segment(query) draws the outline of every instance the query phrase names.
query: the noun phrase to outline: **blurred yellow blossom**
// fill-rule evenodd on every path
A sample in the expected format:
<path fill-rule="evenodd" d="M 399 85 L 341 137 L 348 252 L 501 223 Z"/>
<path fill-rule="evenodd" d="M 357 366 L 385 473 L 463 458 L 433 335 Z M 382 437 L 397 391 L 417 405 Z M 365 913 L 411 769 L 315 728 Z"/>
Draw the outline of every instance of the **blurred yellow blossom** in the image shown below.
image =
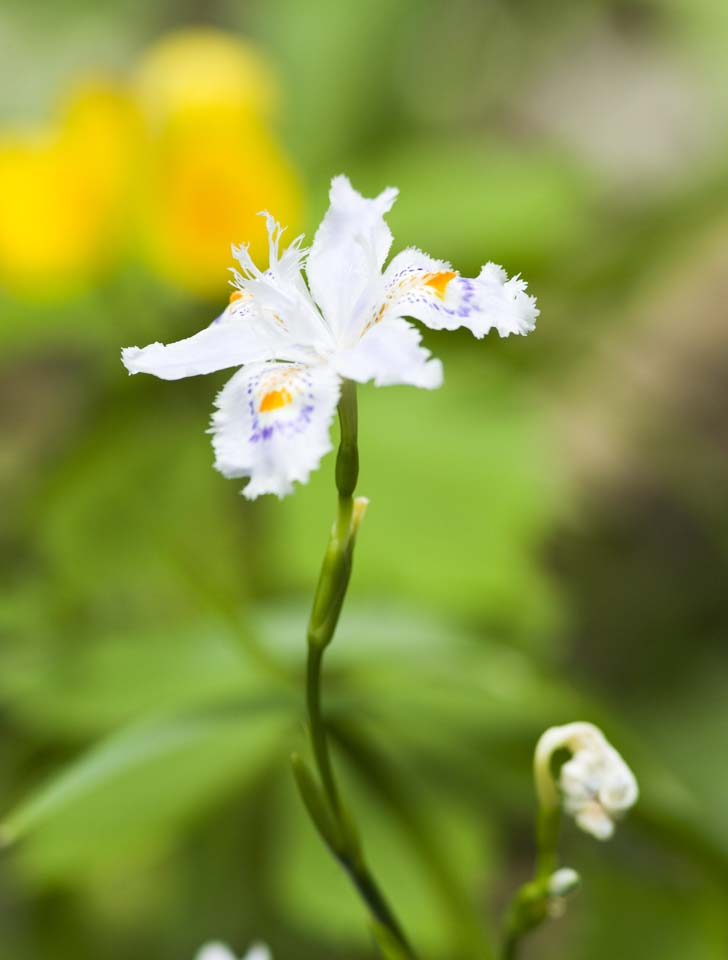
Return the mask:
<path fill-rule="evenodd" d="M 134 107 L 125 94 L 104 82 L 90 81 L 77 89 L 62 107 L 60 119 L 44 128 L 0 136 L 0 282 L 14 292 L 39 298 L 52 298 L 77 288 L 108 263 L 119 248 L 126 223 L 126 197 L 139 141 L 139 128 Z"/>
<path fill-rule="evenodd" d="M 17 294 L 54 299 L 93 281 L 102 267 L 120 263 L 123 253 L 142 261 L 171 282 L 201 295 L 218 289 L 230 258 L 230 244 L 242 237 L 251 237 L 253 254 L 260 255 L 267 249 L 265 226 L 255 215 L 268 207 L 295 229 L 301 222 L 301 190 L 296 173 L 286 159 L 268 124 L 278 98 L 274 72 L 263 56 L 251 44 L 223 32 L 203 28 L 182 30 L 164 38 L 146 52 L 121 90 L 104 81 L 87 82 L 64 105 L 59 119 L 34 132 L 0 135 L 0 284 Z"/>
<path fill-rule="evenodd" d="M 230 255 L 230 242 L 250 237 L 254 256 L 267 252 L 267 234 L 257 212 L 268 208 L 295 230 L 301 220 L 301 192 L 296 175 L 267 127 L 267 118 L 278 96 L 271 68 L 251 45 L 214 29 L 186 30 L 168 36 L 148 51 L 140 64 L 133 84 L 148 123 L 149 148 L 144 193 L 140 205 L 143 252 L 157 271 L 178 285 L 200 294 L 217 291 Z"/>
<path fill-rule="evenodd" d="M 141 59 L 135 72 L 134 85 L 136 96 L 150 123 L 166 123 L 176 117 L 189 118 L 196 114 L 206 120 L 216 114 L 226 119 L 269 116 L 277 105 L 279 94 L 275 73 L 265 57 L 250 43 L 224 32 L 210 28 L 187 28 L 168 34 L 146 52 Z"/>
<path fill-rule="evenodd" d="M 154 146 L 146 176 L 146 194 L 142 204 L 145 254 L 157 271 L 179 285 L 200 293 L 219 291 L 230 256 L 231 241 L 249 237 L 254 256 L 266 256 L 268 242 L 264 221 L 256 215 L 263 208 L 281 212 L 297 226 L 300 222 L 300 195 L 295 178 L 276 145 L 262 129 L 249 126 L 231 126 L 195 122 L 168 130 Z"/>

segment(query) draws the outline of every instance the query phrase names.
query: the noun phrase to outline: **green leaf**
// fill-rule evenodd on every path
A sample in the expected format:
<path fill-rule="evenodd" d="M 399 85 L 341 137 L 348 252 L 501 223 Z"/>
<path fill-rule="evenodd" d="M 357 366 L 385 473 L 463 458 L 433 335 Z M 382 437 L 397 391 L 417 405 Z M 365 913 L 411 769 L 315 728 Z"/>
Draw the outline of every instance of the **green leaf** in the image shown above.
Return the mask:
<path fill-rule="evenodd" d="M 25 629 L 7 639 L 0 653 L 0 696 L 6 710 L 27 729 L 53 739 L 85 740 L 105 734 L 150 713 L 158 714 L 260 693 L 263 684 L 278 684 L 278 678 L 245 652 L 245 626 L 236 629 L 221 620 L 197 619 L 178 629 L 127 629 L 101 633 L 93 641 L 59 644 L 46 623 L 35 629 L 33 645 L 26 642 Z"/>
<path fill-rule="evenodd" d="M 192 603 L 199 609 L 198 583 L 216 582 L 239 595 L 239 552 L 235 534 L 240 530 L 241 505 L 232 488 L 229 497 L 220 496 L 219 479 L 210 468 L 210 448 L 203 432 L 210 394 L 198 406 L 185 407 L 185 399 L 172 404 L 170 395 L 159 394 L 151 380 L 134 383 L 134 404 L 117 407 L 113 401 L 99 411 L 95 425 L 76 446 L 68 450 L 55 471 L 50 474 L 32 513 L 34 531 L 54 574 L 54 588 L 68 598 L 92 601 L 95 613 L 128 622 L 137 611 L 148 622 L 155 613 L 168 624 L 173 616 L 183 621 Z"/>
<path fill-rule="evenodd" d="M 183 827 L 231 792 L 248 789 L 262 769 L 279 755 L 291 722 L 264 699 L 170 718 L 161 718 L 123 730 L 90 750 L 40 788 L 8 815 L 1 828 L 6 841 L 24 841 L 18 851 L 24 866 L 36 875 L 54 878 L 108 870 L 129 861 L 159 854 Z"/>
<path fill-rule="evenodd" d="M 361 717 L 361 705 L 366 703 L 366 716 L 380 716 L 383 710 L 399 731 L 419 730 L 422 737 L 437 737 L 441 724 L 422 724 L 423 717 L 449 718 L 444 736 L 450 736 L 449 723 L 490 731 L 501 730 L 511 738 L 558 715 L 583 709 L 584 699 L 571 691 L 563 679 L 516 648 L 495 641 L 483 631 L 428 612 L 397 604 L 350 602 L 345 606 L 335 639 L 326 653 L 326 691 L 328 703 L 336 710 Z M 305 606 L 279 604 L 256 608 L 251 613 L 251 628 L 259 643 L 293 666 L 301 661 L 301 627 L 306 618 Z"/>
<path fill-rule="evenodd" d="M 374 938 L 378 946 L 386 960 L 409 960 L 408 955 L 396 940 L 388 929 L 376 921 L 371 921 L 371 927 Z"/>

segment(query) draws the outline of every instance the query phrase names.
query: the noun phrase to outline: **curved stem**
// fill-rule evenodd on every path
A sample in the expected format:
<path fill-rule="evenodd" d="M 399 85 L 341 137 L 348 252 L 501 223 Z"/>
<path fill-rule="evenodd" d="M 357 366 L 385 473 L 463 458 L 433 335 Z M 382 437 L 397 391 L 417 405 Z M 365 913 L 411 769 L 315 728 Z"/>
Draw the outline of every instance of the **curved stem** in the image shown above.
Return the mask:
<path fill-rule="evenodd" d="M 560 823 L 560 807 L 551 803 L 552 793 L 538 790 L 540 801 L 537 817 L 536 832 L 537 855 L 533 879 L 525 883 L 514 895 L 505 917 L 501 954 L 502 960 L 516 960 L 522 941 L 526 935 L 544 922 L 549 915 L 549 879 L 558 866 L 558 839 Z M 557 796 L 554 787 L 553 796 Z"/>
<path fill-rule="evenodd" d="M 558 840 L 560 825 L 560 808 L 556 806 L 547 807 L 541 806 L 538 811 L 536 828 L 537 846 L 537 857 L 535 873 L 535 880 L 545 883 L 551 874 L 556 870 L 558 863 Z"/>
<path fill-rule="evenodd" d="M 356 384 L 344 380 L 339 405 L 341 438 L 336 465 L 336 483 L 339 496 L 337 514 L 324 558 L 314 599 L 308 630 L 308 651 L 306 685 L 306 699 L 310 738 L 315 764 L 323 791 L 326 810 L 334 829 L 324 826 L 328 820 L 313 818 L 323 838 L 350 878 L 369 911 L 378 943 L 388 956 L 411 960 L 417 959 L 398 921 L 365 861 L 354 823 L 341 798 L 331 760 L 321 700 L 321 684 L 324 653 L 333 637 L 349 584 L 354 543 L 366 503 L 364 499 L 353 500 L 358 474 Z M 310 795 L 307 809 L 313 811 Z"/>

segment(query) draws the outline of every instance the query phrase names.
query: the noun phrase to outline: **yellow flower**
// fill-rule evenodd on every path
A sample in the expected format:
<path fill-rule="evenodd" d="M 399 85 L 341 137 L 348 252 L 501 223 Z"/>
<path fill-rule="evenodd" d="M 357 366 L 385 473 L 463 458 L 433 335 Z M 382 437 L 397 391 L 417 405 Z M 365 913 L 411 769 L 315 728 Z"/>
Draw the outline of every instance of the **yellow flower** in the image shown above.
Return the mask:
<path fill-rule="evenodd" d="M 278 102 L 279 93 L 274 73 L 266 59 L 252 44 L 230 34 L 210 28 L 187 28 L 169 34 L 148 50 L 141 60 L 135 73 L 134 84 L 136 96 L 149 122 L 153 124 L 164 124 L 176 117 L 189 118 L 195 114 L 207 119 L 216 114 L 230 121 L 236 118 L 271 116 Z"/>
<path fill-rule="evenodd" d="M 124 233 L 127 187 L 139 137 L 135 111 L 123 93 L 100 81 L 84 85 L 68 100 L 57 125 L 0 138 L 0 278 L 4 286 L 19 294 L 45 299 L 67 293 L 87 283 L 97 272 L 109 263 L 120 244 Z"/>
<path fill-rule="evenodd" d="M 67 102 L 58 121 L 32 133 L 0 136 L 0 284 L 18 293 L 51 300 L 91 283 L 103 269 L 118 263 L 127 250 L 172 283 L 199 294 L 218 291 L 230 259 L 231 242 L 251 237 L 253 254 L 260 257 L 268 250 L 265 226 L 255 215 L 267 207 L 296 230 L 301 221 L 301 191 L 298 179 L 270 130 L 270 117 L 279 98 L 272 69 L 251 44 L 212 29 L 189 29 L 167 36 L 145 54 L 132 78 L 122 90 L 98 81 L 84 85 Z"/>
<path fill-rule="evenodd" d="M 145 254 L 160 273 L 175 283 L 201 294 L 219 291 L 231 258 L 231 241 L 249 237 L 254 256 L 266 257 L 267 237 L 264 221 L 256 215 L 262 209 L 269 209 L 295 224 L 300 223 L 300 194 L 293 172 L 265 131 L 259 128 L 194 123 L 169 129 L 155 146 L 145 178 L 147 190 L 142 202 Z"/>
<path fill-rule="evenodd" d="M 267 119 L 278 97 L 271 69 L 251 45 L 216 30 L 186 30 L 170 36 L 149 51 L 139 66 L 134 85 L 148 124 L 150 140 L 144 177 L 145 190 L 139 204 L 143 252 L 157 271 L 176 284 L 200 294 L 218 292 L 230 258 L 230 242 L 250 237 L 254 256 L 264 255 L 268 248 L 265 224 L 255 215 L 266 208 L 295 229 L 301 222 L 301 191 L 297 176 L 270 132 Z"/>

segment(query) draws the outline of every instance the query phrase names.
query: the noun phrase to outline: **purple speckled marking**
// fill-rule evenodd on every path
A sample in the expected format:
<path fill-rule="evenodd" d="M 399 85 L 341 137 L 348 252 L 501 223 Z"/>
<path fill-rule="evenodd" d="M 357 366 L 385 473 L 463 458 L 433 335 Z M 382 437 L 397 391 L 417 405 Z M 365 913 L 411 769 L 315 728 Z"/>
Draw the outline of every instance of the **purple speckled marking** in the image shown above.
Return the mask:
<path fill-rule="evenodd" d="M 421 291 L 417 293 L 411 292 L 405 292 L 398 297 L 394 288 L 402 281 L 419 274 L 431 274 L 433 270 L 422 267 L 408 267 L 397 273 L 393 279 L 388 296 L 390 304 L 399 302 L 403 304 L 414 305 L 420 304 L 452 317 L 467 318 L 473 311 L 476 292 L 476 286 L 473 280 L 457 276 L 458 288 L 461 293 L 461 297 L 456 308 L 446 307 L 438 297 L 436 293 L 426 294 Z"/>
<path fill-rule="evenodd" d="M 220 323 L 226 316 L 231 315 L 235 319 L 243 319 L 249 315 L 254 308 L 252 296 L 245 294 L 245 291 L 237 290 L 245 295 L 241 298 L 231 301 L 228 305 L 208 326 L 214 326 Z"/>
<path fill-rule="evenodd" d="M 248 405 L 252 424 L 252 430 L 249 436 L 249 442 L 254 443 L 270 440 L 276 433 L 286 436 L 302 433 L 310 423 L 315 407 L 315 399 L 311 380 L 303 368 L 298 368 L 302 379 L 307 386 L 306 401 L 293 420 L 279 420 L 264 425 L 260 418 L 253 389 L 259 385 L 263 377 L 268 375 L 262 374 L 250 380 L 247 386 Z"/>

